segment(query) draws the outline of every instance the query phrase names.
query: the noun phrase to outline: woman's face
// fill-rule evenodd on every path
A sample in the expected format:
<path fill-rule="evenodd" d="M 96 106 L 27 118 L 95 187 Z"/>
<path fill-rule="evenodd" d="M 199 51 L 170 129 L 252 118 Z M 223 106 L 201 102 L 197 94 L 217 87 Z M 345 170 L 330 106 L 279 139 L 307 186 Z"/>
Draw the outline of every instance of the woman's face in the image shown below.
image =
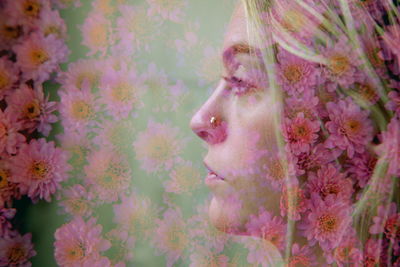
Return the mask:
<path fill-rule="evenodd" d="M 261 66 L 257 60 L 257 56 L 249 53 L 249 49 L 257 50 L 257 46 L 253 43 L 249 43 L 246 27 L 246 21 L 243 6 L 239 5 L 235 10 L 224 41 L 222 59 L 225 67 L 222 78 L 212 94 L 192 118 L 190 125 L 194 132 L 208 144 L 208 152 L 203 161 L 210 172 L 204 181 L 214 195 L 209 209 L 209 215 L 212 222 L 218 229 L 228 232 L 245 233 L 245 225 L 251 214 L 257 214 L 261 206 L 276 215 L 279 211 L 279 194 L 266 183 L 266 169 L 276 166 L 273 161 L 277 147 L 275 134 L 274 118 L 278 112 L 273 103 L 271 95 L 268 91 L 268 86 L 262 85 L 262 75 L 255 75 L 254 66 Z M 261 78 L 253 79 L 249 76 Z M 279 172 L 280 168 L 274 169 Z M 236 62 L 240 64 L 231 63 Z"/>

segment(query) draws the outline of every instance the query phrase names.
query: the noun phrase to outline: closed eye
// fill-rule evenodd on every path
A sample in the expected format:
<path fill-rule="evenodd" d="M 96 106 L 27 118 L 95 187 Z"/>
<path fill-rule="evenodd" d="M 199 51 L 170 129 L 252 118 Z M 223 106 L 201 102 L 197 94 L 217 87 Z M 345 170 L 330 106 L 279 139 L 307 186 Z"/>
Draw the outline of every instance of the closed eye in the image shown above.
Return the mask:
<path fill-rule="evenodd" d="M 226 81 L 229 87 L 235 94 L 236 95 L 241 95 L 249 93 L 251 91 L 257 87 L 253 85 L 253 84 L 243 79 L 239 78 L 235 76 L 227 77 L 223 76 L 222 78 Z"/>

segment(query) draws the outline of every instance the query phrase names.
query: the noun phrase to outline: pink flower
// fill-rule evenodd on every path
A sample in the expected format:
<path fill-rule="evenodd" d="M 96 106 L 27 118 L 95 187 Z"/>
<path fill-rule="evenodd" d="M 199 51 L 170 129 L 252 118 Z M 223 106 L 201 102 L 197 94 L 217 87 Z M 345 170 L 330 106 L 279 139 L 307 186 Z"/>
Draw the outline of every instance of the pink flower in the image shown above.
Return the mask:
<path fill-rule="evenodd" d="M 191 194 L 200 184 L 202 180 L 202 177 L 199 170 L 189 161 L 184 161 L 182 160 L 172 169 L 169 175 L 169 179 L 164 184 L 166 192 L 171 192 L 177 194 L 187 194 L 191 195 Z"/>
<path fill-rule="evenodd" d="M 371 238 L 369 239 L 368 239 L 365 245 L 365 249 L 363 262 L 363 266 L 368 267 L 385 266 L 382 261 L 381 259 L 383 254 L 386 252 L 383 246 L 382 239 L 378 239 L 378 240 Z"/>
<path fill-rule="evenodd" d="M 32 265 L 28 260 L 32 257 L 36 255 L 35 249 L 34 251 L 33 246 L 31 239 L 31 234 L 29 233 L 22 236 L 18 233 L 15 232 L 12 236 L 6 237 L 0 239 L 0 266 L 19 267 L 28 267 Z"/>
<path fill-rule="evenodd" d="M 397 213 L 396 203 L 393 202 L 388 205 L 382 205 L 378 206 L 377 211 L 377 215 L 373 219 L 374 224 L 370 226 L 369 231 L 372 234 L 380 234 L 384 233 L 388 239 L 389 239 L 393 242 L 400 240 L 400 213 Z"/>
<path fill-rule="evenodd" d="M 148 5 L 149 3 L 149 8 L 147 12 L 148 16 L 152 17 L 156 14 L 159 14 L 162 18 L 166 20 L 168 19 L 174 22 L 181 22 L 185 13 L 183 11 L 187 3 L 186 1 L 178 0 L 147 0 Z"/>
<path fill-rule="evenodd" d="M 285 115 L 290 119 L 296 118 L 299 113 L 303 113 L 305 118 L 312 120 L 314 120 L 318 118 L 317 108 L 319 101 L 318 97 L 314 95 L 314 90 L 306 90 L 301 96 L 297 95 L 285 98 Z"/>
<path fill-rule="evenodd" d="M 20 149 L 19 152 L 11 162 L 11 174 L 10 181 L 18 183 L 22 194 L 26 194 L 35 202 L 40 199 L 44 199 L 50 203 L 51 198 L 50 196 L 56 192 L 56 190 L 60 188 L 60 183 L 68 178 L 67 172 L 70 170 L 70 166 L 67 164 L 68 154 L 59 148 L 56 148 L 53 141 L 46 143 L 45 138 L 39 139 L 32 139 L 29 144 L 23 144 Z"/>
<path fill-rule="evenodd" d="M 339 172 L 339 171 L 332 163 L 327 165 L 323 165 L 317 172 L 309 172 L 308 176 L 307 185 L 307 189 L 310 195 L 316 192 L 324 201 L 329 195 L 333 195 L 341 201 L 346 202 L 350 201 L 353 191 L 352 183 L 350 179 L 345 176 L 345 174 Z"/>
<path fill-rule="evenodd" d="M 22 123 L 23 129 L 26 129 L 30 133 L 36 129 L 45 136 L 48 136 L 51 130 L 51 124 L 55 123 L 58 119 L 54 113 L 57 109 L 57 102 L 48 102 L 49 96 L 45 97 L 43 91 L 43 89 L 41 85 L 33 89 L 24 84 L 5 99 L 8 104 L 7 111 L 9 109 L 15 120 L 20 120 Z"/>
<path fill-rule="evenodd" d="M 134 253 L 135 241 L 134 237 L 130 236 L 127 231 L 123 230 L 119 228 L 114 228 L 106 234 L 106 238 L 111 242 L 111 246 L 114 251 L 113 256 L 111 260 L 115 267 L 125 267 L 125 261 L 132 261 L 134 257 Z"/>
<path fill-rule="evenodd" d="M 347 171 L 350 175 L 357 183 L 359 187 L 364 188 L 368 183 L 374 172 L 377 161 L 377 160 L 376 156 L 366 151 L 367 152 L 365 152 L 361 154 L 356 154 L 353 158 L 348 160 L 347 167 Z"/>
<path fill-rule="evenodd" d="M 68 129 L 70 131 L 83 132 L 87 133 L 92 126 L 98 125 L 96 120 L 100 108 L 99 104 L 97 100 L 90 90 L 91 90 L 87 80 L 86 79 L 81 90 L 74 87 L 68 87 L 63 90 L 59 90 L 59 95 L 61 100 L 59 109 L 61 117 L 61 121 L 63 125 L 64 129 Z"/>
<path fill-rule="evenodd" d="M 134 132 L 136 128 L 136 126 L 132 119 L 128 118 L 123 120 L 107 120 L 101 123 L 101 128 L 96 129 L 97 136 L 93 138 L 93 143 L 99 146 L 106 146 L 112 149 L 120 152 L 122 151 L 133 150 L 126 144 L 131 144 L 134 140 L 135 136 Z"/>
<path fill-rule="evenodd" d="M 180 210 L 176 209 L 169 208 L 164 214 L 162 220 L 158 219 L 156 222 L 156 228 L 154 234 L 153 243 L 159 252 L 166 254 L 167 260 L 166 266 L 168 267 L 172 266 L 177 260 L 183 256 L 184 251 L 188 248 L 189 242 L 189 238 L 187 235 L 186 226 L 181 214 Z"/>
<path fill-rule="evenodd" d="M 64 72 L 59 72 L 59 77 L 57 77 L 57 81 L 62 84 L 64 88 L 68 88 L 72 87 L 74 88 L 83 89 L 84 83 L 85 81 L 89 84 L 85 86 L 91 88 L 97 87 L 103 74 L 103 71 L 101 67 L 104 63 L 102 61 L 93 59 L 80 59 L 76 61 L 68 64 L 68 70 Z"/>
<path fill-rule="evenodd" d="M 12 207 L 12 201 L 15 199 L 20 199 L 21 195 L 19 189 L 18 184 L 10 181 L 10 178 L 12 175 L 9 163 L 13 160 L 12 156 L 5 155 L 0 162 L 0 207 Z"/>
<path fill-rule="evenodd" d="M 389 91 L 388 98 L 389 96 L 389 100 L 386 104 L 385 107 L 390 110 L 394 111 L 397 115 L 398 116 L 400 117 L 400 93 L 394 90 L 390 92 Z"/>
<path fill-rule="evenodd" d="M 71 215 L 75 217 L 87 217 L 91 215 L 92 211 L 92 207 L 94 206 L 93 199 L 94 199 L 93 194 L 87 191 L 83 185 L 76 184 L 68 188 L 62 190 L 62 200 L 60 203 L 66 213 Z"/>
<path fill-rule="evenodd" d="M 340 155 L 341 151 L 337 149 L 327 149 L 323 144 L 319 143 L 313 147 L 308 153 L 302 153 L 296 156 L 297 161 L 296 164 L 296 175 L 303 175 L 307 171 L 314 171 L 318 169 L 322 166 L 327 164 L 333 161 Z"/>
<path fill-rule="evenodd" d="M 265 176 L 267 181 L 273 190 L 280 192 L 283 184 L 288 183 L 295 183 L 294 174 L 295 176 L 295 163 L 291 157 L 291 153 L 281 153 L 277 151 L 271 151 L 266 158 L 266 162 L 263 166 Z"/>
<path fill-rule="evenodd" d="M 4 112 L 0 110 L 0 154 L 3 154 L 5 152 L 9 154 L 16 154 L 17 150 L 25 140 L 25 136 L 18 132 L 22 129 L 22 123 L 17 121 L 15 117 L 13 117 L 13 112 L 7 108 Z"/>
<path fill-rule="evenodd" d="M 280 200 L 280 212 L 281 216 L 288 216 L 288 219 L 297 221 L 302 217 L 299 215 L 307 210 L 306 200 L 304 192 L 298 185 L 293 185 L 291 186 L 284 186 L 282 192 Z"/>
<path fill-rule="evenodd" d="M 278 65 L 277 76 L 278 74 L 278 82 L 282 89 L 290 95 L 297 95 L 309 91 L 313 91 L 313 90 L 317 83 L 317 75 L 319 75 L 319 72 L 315 63 L 308 61 L 296 56 L 293 54 L 282 49 L 280 49 L 278 55 L 277 54 L 279 64 Z"/>
<path fill-rule="evenodd" d="M 293 243 L 291 251 L 291 255 L 288 262 L 287 267 L 293 267 L 312 266 L 316 266 L 317 262 L 316 257 L 311 248 L 307 245 L 300 247 L 300 245 L 296 243 Z"/>
<path fill-rule="evenodd" d="M 8 60 L 6 56 L 2 56 L 1 58 L 0 56 L 0 100 L 2 100 L 5 95 L 9 93 L 8 91 L 13 88 L 18 80 L 19 76 L 19 70 L 14 63 L 9 60 Z"/>
<path fill-rule="evenodd" d="M 289 151 L 291 151 L 294 155 L 298 155 L 302 153 L 306 153 L 310 151 L 311 147 L 316 141 L 318 137 L 318 133 L 320 129 L 320 125 L 319 121 L 312 121 L 309 119 L 304 117 L 304 113 L 298 113 L 296 117 L 292 119 L 286 118 L 285 119 L 283 131 L 283 135 L 288 146 Z"/>
<path fill-rule="evenodd" d="M 390 175 L 400 176 L 400 123 L 398 118 L 393 117 L 390 122 L 387 126 L 387 131 L 382 132 L 381 136 L 382 142 L 376 149 L 378 155 L 384 158 L 389 164 L 387 172 Z"/>
<path fill-rule="evenodd" d="M 46 36 L 51 35 L 55 35 L 57 38 L 65 40 L 67 35 L 67 30 L 65 22 L 60 16 L 59 12 L 56 10 L 51 10 L 49 9 L 44 11 L 43 16 L 41 22 L 39 26 L 39 30 Z"/>
<path fill-rule="evenodd" d="M 354 228 L 349 228 L 349 231 L 345 234 L 343 238 L 337 247 L 332 251 L 324 251 L 324 255 L 328 264 L 337 263 L 338 267 L 353 266 L 361 266 L 362 262 L 362 257 L 363 255 L 361 251 L 358 247 L 360 246 L 360 242 L 356 235 Z"/>
<path fill-rule="evenodd" d="M 0 32 L 0 50 L 10 50 L 12 46 L 19 42 L 24 36 L 24 34 L 22 25 L 20 21 L 16 21 L 8 15 L 6 9 L 1 9 L 0 11 L 0 15 L 2 18 L 1 22 L 0 20 L 0 25 L 1 29 L 7 29 Z"/>
<path fill-rule="evenodd" d="M 134 71 L 129 70 L 127 66 L 123 66 L 123 68 L 117 71 L 109 67 L 101 79 L 100 88 L 101 100 L 106 106 L 106 111 L 117 120 L 127 118 L 132 110 L 141 106 L 140 100 L 141 86 L 138 81 L 138 78 Z"/>
<path fill-rule="evenodd" d="M 136 156 L 140 163 L 142 168 L 148 172 L 156 172 L 163 169 L 170 170 L 183 147 L 182 143 L 178 141 L 178 136 L 179 132 L 178 129 L 166 124 L 157 123 L 150 120 L 148 123 L 146 130 L 138 134 L 137 138 L 133 144 L 135 150 Z"/>
<path fill-rule="evenodd" d="M 43 17 L 45 11 L 50 9 L 49 1 L 43 0 L 20 0 L 16 1 L 7 1 L 6 10 L 7 14 L 11 17 L 12 20 L 22 24 L 24 27 L 26 32 L 36 28 L 41 21 Z"/>
<path fill-rule="evenodd" d="M 349 41 L 345 35 L 342 35 L 339 40 L 339 41 L 331 45 L 326 48 L 322 48 L 322 53 L 327 60 L 327 64 L 323 67 L 323 72 L 328 81 L 327 87 L 328 91 L 332 91 L 336 90 L 337 85 L 347 89 L 353 84 L 357 81 L 361 80 L 364 76 L 359 68 L 362 62 L 359 58 L 357 53 L 354 52 L 354 48 L 349 43 Z"/>
<path fill-rule="evenodd" d="M 370 111 L 366 110 L 361 110 L 359 106 L 348 96 L 346 99 L 337 101 L 339 103 L 328 102 L 327 107 L 330 121 L 328 121 L 325 125 L 330 134 L 325 143 L 326 148 L 332 148 L 337 147 L 343 150 L 347 150 L 347 157 L 352 158 L 355 152 L 359 153 L 363 153 L 367 144 L 372 140 L 372 133 L 373 129 L 371 121 L 368 117 Z"/>
<path fill-rule="evenodd" d="M 17 66 L 22 70 L 22 78 L 26 81 L 31 79 L 39 83 L 43 82 L 49 79 L 51 73 L 57 70 L 59 64 L 66 61 L 69 51 L 65 43 L 54 35 L 43 36 L 42 34 L 34 32 L 26 37 L 23 41 L 13 47 L 13 51 L 17 54 Z"/>
<path fill-rule="evenodd" d="M 17 210 L 13 208 L 4 208 L 0 207 L 0 237 L 2 238 L 6 237 L 10 237 L 10 234 L 12 234 L 11 229 L 12 229 L 12 225 L 10 221 L 14 217 Z"/>
<path fill-rule="evenodd" d="M 277 216 L 273 216 L 272 214 L 265 210 L 261 209 L 258 216 L 250 215 L 250 219 L 246 225 L 246 230 L 250 235 L 262 238 L 270 242 L 275 246 L 281 251 L 283 251 L 285 247 L 286 233 L 286 226 L 281 218 Z"/>
<path fill-rule="evenodd" d="M 129 188 L 131 177 L 131 171 L 128 163 L 122 155 L 113 151 L 108 148 L 104 147 L 97 151 L 93 151 L 91 155 L 88 158 L 88 165 L 84 168 L 86 177 L 85 178 L 86 184 L 92 186 L 91 191 L 97 196 L 100 201 L 108 203 L 117 201 L 122 194 L 126 192 Z"/>
<path fill-rule="evenodd" d="M 318 242 L 322 249 L 326 251 L 337 247 L 342 239 L 345 232 L 350 224 L 351 219 L 350 212 L 351 214 L 351 209 L 348 203 L 331 195 L 329 195 L 323 200 L 315 193 L 311 195 L 310 205 L 310 209 L 306 214 L 298 226 L 302 233 L 308 240 L 311 246 Z"/>
<path fill-rule="evenodd" d="M 68 267 L 79 266 L 108 266 L 106 265 L 89 265 L 89 263 L 107 263 L 107 261 L 101 257 L 100 253 L 109 249 L 110 247 L 110 242 L 105 239 L 101 236 L 102 226 L 96 223 L 96 219 L 92 218 L 85 222 L 82 218 L 76 216 L 73 220 L 57 229 L 55 233 L 55 240 L 54 244 L 55 250 L 55 259 L 59 265 Z"/>
<path fill-rule="evenodd" d="M 92 149 L 94 144 L 86 138 L 86 133 L 82 132 L 68 132 L 56 136 L 59 141 L 62 149 L 69 152 L 71 156 L 70 157 L 69 162 L 72 167 L 80 173 L 83 167 L 87 162 L 87 156 Z"/>
<path fill-rule="evenodd" d="M 111 33 L 111 24 L 109 20 L 100 13 L 92 12 L 87 15 L 87 16 L 81 28 L 82 34 L 82 44 L 89 48 L 89 51 L 87 55 L 94 55 L 98 53 L 102 56 L 106 56 L 105 55 L 109 46 L 112 44 L 113 40 Z"/>

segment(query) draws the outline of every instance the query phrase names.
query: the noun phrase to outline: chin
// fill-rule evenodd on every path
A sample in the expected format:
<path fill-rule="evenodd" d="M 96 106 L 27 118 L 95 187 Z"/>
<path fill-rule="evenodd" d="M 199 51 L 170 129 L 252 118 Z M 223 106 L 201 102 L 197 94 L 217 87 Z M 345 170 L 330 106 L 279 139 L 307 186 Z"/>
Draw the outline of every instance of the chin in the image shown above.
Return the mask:
<path fill-rule="evenodd" d="M 209 217 L 212 224 L 220 231 L 227 233 L 233 234 L 240 235 L 245 233 L 245 226 L 247 219 L 242 216 L 241 211 L 241 205 L 235 201 L 222 199 L 213 196 L 209 209 Z"/>

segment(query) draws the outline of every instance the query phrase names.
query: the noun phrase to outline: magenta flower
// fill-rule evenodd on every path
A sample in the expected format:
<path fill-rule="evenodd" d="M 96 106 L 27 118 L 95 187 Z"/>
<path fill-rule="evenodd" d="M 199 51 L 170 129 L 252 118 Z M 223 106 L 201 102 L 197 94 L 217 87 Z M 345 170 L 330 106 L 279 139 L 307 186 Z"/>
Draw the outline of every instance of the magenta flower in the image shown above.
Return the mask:
<path fill-rule="evenodd" d="M 317 83 L 317 75 L 319 75 L 319 72 L 315 63 L 303 59 L 298 57 L 293 54 L 282 49 L 280 49 L 277 56 L 279 61 L 277 73 L 278 77 L 278 82 L 282 89 L 290 95 L 298 95 L 304 92 L 313 91 L 313 90 Z"/>
<path fill-rule="evenodd" d="M 100 201 L 108 203 L 117 201 L 122 194 L 126 192 L 129 188 L 131 177 L 131 171 L 128 162 L 119 154 L 104 146 L 102 149 L 93 152 L 88 158 L 88 164 L 84 169 L 86 175 L 85 180 L 86 184 L 92 186 L 91 191 Z"/>
<path fill-rule="evenodd" d="M 12 20 L 22 24 L 24 27 L 26 32 L 33 30 L 38 26 L 43 18 L 44 12 L 50 9 L 49 1 L 43 0 L 22 0 L 18 1 L 7 1 L 6 10 L 7 14 L 11 17 Z"/>
<path fill-rule="evenodd" d="M 9 180 L 16 183 L 19 183 L 19 187 L 22 194 L 26 194 L 35 202 L 40 199 L 44 199 L 50 203 L 51 195 L 55 193 L 57 189 L 61 187 L 60 183 L 69 178 L 67 173 L 71 167 L 67 164 L 68 154 L 59 148 L 56 148 L 53 141 L 46 143 L 45 138 L 40 139 L 32 139 L 29 144 L 23 144 L 20 149 L 18 155 L 10 162 L 12 175 Z"/>
<path fill-rule="evenodd" d="M 179 130 L 178 129 L 167 124 L 156 123 L 150 120 L 148 123 L 146 130 L 138 134 L 137 138 L 133 144 L 137 158 L 141 164 L 141 167 L 148 172 L 156 172 L 163 169 L 170 170 L 183 147 L 183 144 L 178 139 Z"/>
<path fill-rule="evenodd" d="M 400 241 L 400 213 L 397 213 L 396 203 L 392 202 L 389 206 L 383 205 L 378 206 L 377 215 L 373 219 L 374 224 L 370 226 L 369 232 L 372 234 L 380 234 L 384 233 L 386 237 L 394 243 Z"/>
<path fill-rule="evenodd" d="M 0 154 L 7 153 L 11 155 L 16 153 L 21 144 L 25 142 L 25 136 L 18 131 L 22 129 L 22 122 L 17 122 L 16 118 L 12 116 L 13 114 L 11 110 L 7 109 L 4 112 L 0 110 Z"/>
<path fill-rule="evenodd" d="M 59 64 L 65 62 L 69 53 L 69 51 L 65 43 L 54 35 L 49 35 L 45 37 L 41 34 L 34 32 L 26 37 L 23 41 L 13 47 L 13 51 L 17 54 L 17 66 L 22 70 L 22 78 L 26 81 L 31 79 L 39 83 L 43 82 L 49 79 L 51 73 L 57 70 Z"/>
<path fill-rule="evenodd" d="M 285 98 L 285 115 L 290 119 L 296 118 L 299 113 L 303 113 L 305 118 L 312 120 L 318 119 L 317 107 L 319 102 L 319 98 L 314 95 L 314 90 L 306 90 L 301 96 L 297 95 L 290 97 Z"/>
<path fill-rule="evenodd" d="M 317 193 L 321 198 L 324 201 L 329 195 L 333 195 L 341 201 L 346 202 L 350 201 L 353 192 L 352 181 L 348 178 L 342 173 L 332 164 L 324 165 L 316 172 L 308 172 L 307 189 L 309 194 Z"/>
<path fill-rule="evenodd" d="M 33 246 L 31 239 L 31 234 L 29 233 L 22 236 L 18 233 L 14 232 L 14 234 L 8 237 L 0 238 L 0 266 L 19 267 L 28 267 L 32 265 L 29 261 L 30 258 L 36 255 L 35 249 L 34 251 Z"/>
<path fill-rule="evenodd" d="M 323 200 L 315 193 L 311 195 L 310 205 L 310 209 L 306 214 L 298 226 L 298 227 L 309 242 L 311 246 L 318 242 L 322 249 L 326 251 L 337 247 L 342 240 L 343 236 L 350 224 L 351 220 L 351 209 L 348 202 L 346 202 L 331 195 L 329 195 Z"/>
<path fill-rule="evenodd" d="M 31 133 L 36 129 L 45 136 L 47 136 L 51 130 L 51 124 L 55 123 L 58 119 L 54 113 L 57 109 L 57 102 L 48 102 L 49 96 L 45 97 L 43 91 L 43 89 L 41 85 L 33 89 L 24 84 L 12 94 L 5 99 L 9 105 L 6 110 L 9 109 L 15 120 L 20 120 L 24 129 Z"/>
<path fill-rule="evenodd" d="M 87 80 L 84 81 L 83 86 L 80 90 L 75 87 L 69 87 L 59 91 L 59 95 L 61 100 L 59 109 L 61 117 L 61 121 L 63 125 L 64 129 L 68 129 L 70 131 L 75 131 L 79 132 L 84 133 L 88 132 L 90 127 L 97 125 L 96 119 L 100 108 L 98 101 L 92 93 L 89 84 Z"/>
<path fill-rule="evenodd" d="M 392 90 L 394 91 L 389 92 L 388 97 L 389 97 L 389 101 L 386 103 L 385 107 L 390 110 L 394 111 L 397 115 L 398 116 L 400 116 L 400 93 L 396 92 L 398 91 Z"/>
<path fill-rule="evenodd" d="M 117 120 L 123 119 L 128 117 L 133 108 L 138 108 L 142 106 L 140 102 L 141 86 L 136 75 L 134 71 L 128 69 L 126 65 L 123 68 L 117 71 L 112 68 L 108 68 L 108 69 L 105 73 L 101 79 L 100 88 L 101 89 L 100 93 L 102 97 L 100 101 L 106 105 L 106 111 Z"/>
<path fill-rule="evenodd" d="M 66 213 L 71 215 L 75 217 L 86 217 L 90 216 L 93 210 L 92 209 L 94 205 L 93 201 L 94 197 L 92 193 L 88 192 L 85 187 L 79 184 L 76 184 L 68 188 L 62 190 L 62 199 L 60 203 Z"/>
<path fill-rule="evenodd" d="M 293 153 L 294 155 L 298 155 L 302 153 L 306 153 L 310 151 L 312 145 L 316 142 L 318 137 L 318 133 L 320 129 L 320 125 L 319 121 L 312 121 L 309 119 L 304 117 L 304 113 L 298 113 L 296 117 L 292 119 L 286 118 L 284 123 L 283 130 L 283 135 L 288 146 L 289 151 Z"/>
<path fill-rule="evenodd" d="M 171 267 L 178 259 L 182 257 L 184 252 L 187 248 L 189 244 L 189 238 L 187 234 L 186 226 L 185 222 L 182 217 L 180 210 L 176 209 L 169 208 L 164 214 L 162 220 L 157 219 L 156 223 L 156 227 L 153 238 L 153 243 L 157 250 L 163 254 L 166 254 L 167 260 L 166 266 Z"/>
<path fill-rule="evenodd" d="M 346 150 L 349 158 L 353 157 L 355 152 L 359 153 L 363 153 L 367 144 L 372 140 L 372 135 L 373 129 L 371 120 L 368 118 L 369 112 L 368 110 L 362 110 L 349 96 L 346 99 L 337 101 L 339 103 L 328 102 L 327 107 L 330 121 L 326 122 L 325 125 L 330 134 L 325 143 L 326 148 L 332 148 L 337 147 L 342 150 Z"/>
<path fill-rule="evenodd" d="M 0 162 L 0 207 L 12 207 L 12 201 L 15 199 L 20 199 L 21 195 L 19 189 L 18 184 L 10 181 L 10 177 L 12 176 L 9 162 L 13 161 L 13 156 L 5 155 Z"/>
<path fill-rule="evenodd" d="M 379 156 L 383 157 L 389 164 L 387 172 L 390 175 L 400 176 L 400 123 L 398 118 L 393 117 L 390 122 L 387 126 L 387 130 L 381 134 L 382 143 L 378 146 L 376 150 Z"/>
<path fill-rule="evenodd" d="M 261 209 L 258 215 L 250 215 L 250 219 L 246 225 L 246 229 L 249 234 L 253 236 L 260 237 L 270 242 L 275 246 L 281 251 L 283 251 L 285 247 L 286 233 L 286 225 L 281 218 L 277 216 L 273 216 L 272 214 L 265 210 Z"/>
<path fill-rule="evenodd" d="M 348 232 L 343 236 L 343 238 L 337 247 L 333 250 L 324 251 L 324 255 L 328 264 L 336 263 L 338 267 L 353 266 L 362 266 L 362 258 L 363 254 L 359 248 L 361 244 L 353 228 L 349 228 Z"/>
<path fill-rule="evenodd" d="M 9 92 L 9 90 L 13 88 L 18 80 L 19 76 L 19 70 L 16 66 L 12 61 L 8 60 L 6 56 L 2 56 L 1 58 L 0 56 L 0 100 L 2 100 Z"/>
<path fill-rule="evenodd" d="M 0 238 L 9 237 L 12 233 L 11 228 L 12 230 L 12 225 L 10 221 L 15 215 L 16 211 L 16 209 L 12 208 L 8 208 L 0 207 Z"/>
<path fill-rule="evenodd" d="M 303 175 L 307 171 L 313 171 L 320 168 L 320 167 L 329 163 L 335 160 L 342 152 L 338 149 L 327 149 L 323 144 L 319 143 L 313 147 L 308 153 L 302 153 L 296 156 L 297 160 L 296 165 L 296 175 Z"/>
<path fill-rule="evenodd" d="M 294 221 L 300 220 L 301 216 L 300 214 L 307 210 L 307 204 L 304 192 L 298 185 L 293 185 L 288 187 L 284 186 L 282 190 L 282 194 L 280 200 L 280 213 L 283 217 L 287 215 L 290 220 L 296 220 Z"/>
<path fill-rule="evenodd" d="M 347 166 L 347 171 L 352 178 L 357 182 L 357 184 L 360 188 L 364 188 L 368 183 L 373 174 L 377 161 L 377 160 L 376 156 L 368 152 L 365 152 L 361 154 L 356 154 L 353 158 L 348 160 Z"/>
<path fill-rule="evenodd" d="M 108 263 L 108 259 L 104 259 L 100 254 L 110 248 L 110 242 L 102 237 L 101 233 L 102 231 L 102 226 L 96 223 L 96 219 L 92 218 L 85 222 L 81 217 L 76 217 L 71 221 L 58 228 L 55 233 L 55 240 L 54 244 L 55 250 L 55 259 L 60 266 L 72 267 L 75 266 L 106 266 L 109 264 L 103 265 L 88 265 L 93 263 L 101 264 Z"/>
<path fill-rule="evenodd" d="M 317 261 L 315 254 L 313 254 L 313 250 L 307 245 L 300 247 L 300 245 L 296 243 L 295 242 L 292 246 L 291 251 L 291 255 L 288 261 L 287 267 L 292 267 L 311 266 L 315 266 L 318 264 Z"/>

